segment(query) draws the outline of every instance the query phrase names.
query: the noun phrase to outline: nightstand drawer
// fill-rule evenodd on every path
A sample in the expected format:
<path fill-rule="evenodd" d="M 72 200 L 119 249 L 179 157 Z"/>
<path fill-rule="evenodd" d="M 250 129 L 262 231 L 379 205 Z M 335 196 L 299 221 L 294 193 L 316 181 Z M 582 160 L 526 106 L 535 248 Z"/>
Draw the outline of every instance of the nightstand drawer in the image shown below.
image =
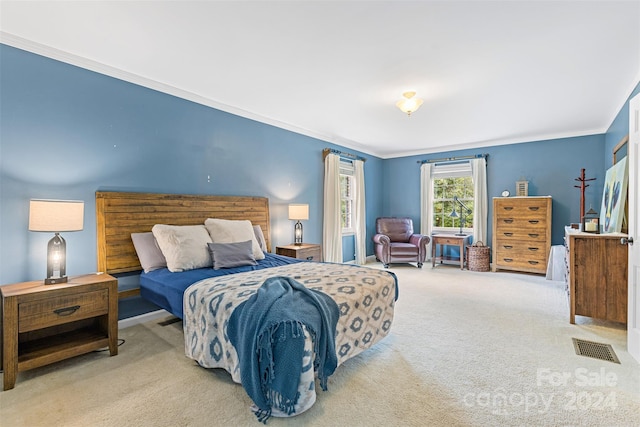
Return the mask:
<path fill-rule="evenodd" d="M 22 303 L 18 306 L 19 325 L 18 330 L 20 333 L 98 316 L 108 313 L 108 298 L 109 294 L 108 290 L 104 289 L 95 291 L 56 297 Z"/>
<path fill-rule="evenodd" d="M 299 259 L 303 259 L 311 261 L 320 261 L 320 252 L 319 248 L 309 248 L 305 249 L 302 249 L 297 252 L 297 258 Z"/>
<path fill-rule="evenodd" d="M 322 262 L 322 254 L 321 245 L 317 244 L 312 244 L 304 243 L 300 245 L 292 245 L 280 246 L 276 247 L 276 252 L 278 255 L 282 255 L 290 257 L 309 261 Z"/>

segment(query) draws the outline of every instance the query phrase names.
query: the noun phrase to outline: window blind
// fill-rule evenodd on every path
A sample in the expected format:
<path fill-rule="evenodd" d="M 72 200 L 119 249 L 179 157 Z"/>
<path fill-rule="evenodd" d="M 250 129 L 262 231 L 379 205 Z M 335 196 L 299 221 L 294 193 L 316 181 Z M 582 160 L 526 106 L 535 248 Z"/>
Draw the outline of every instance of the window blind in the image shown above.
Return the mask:
<path fill-rule="evenodd" d="M 431 175 L 433 178 L 450 177 L 459 177 L 470 176 L 472 175 L 472 171 L 470 162 L 466 161 L 464 162 L 444 163 L 440 164 L 436 164 L 432 167 L 432 171 Z"/>

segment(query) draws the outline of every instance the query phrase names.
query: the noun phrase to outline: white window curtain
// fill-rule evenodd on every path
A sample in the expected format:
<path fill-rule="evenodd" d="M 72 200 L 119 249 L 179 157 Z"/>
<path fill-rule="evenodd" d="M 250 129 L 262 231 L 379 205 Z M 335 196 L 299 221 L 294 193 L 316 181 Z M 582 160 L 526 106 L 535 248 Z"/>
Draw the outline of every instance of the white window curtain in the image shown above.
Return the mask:
<path fill-rule="evenodd" d="M 325 158 L 324 197 L 323 236 L 323 258 L 325 262 L 343 263 L 342 242 L 342 229 L 340 211 L 341 206 L 340 189 L 340 157 L 335 154 L 328 154 Z"/>
<path fill-rule="evenodd" d="M 355 236 L 355 263 L 361 265 L 366 264 L 366 226 L 365 193 L 364 166 L 364 162 L 360 160 L 354 160 L 353 163 L 354 167 L 355 189 L 354 194 L 355 198 L 354 203 L 354 211 L 353 216 Z"/>
<path fill-rule="evenodd" d="M 420 223 L 420 232 L 422 235 L 431 236 L 433 220 L 433 210 L 431 206 L 432 200 L 432 193 L 433 189 L 432 180 L 432 163 L 423 163 L 421 167 L 421 192 L 420 190 L 421 197 L 420 204 L 421 208 Z M 431 242 L 427 247 L 427 259 L 431 259 Z"/>
<path fill-rule="evenodd" d="M 486 158 L 479 158 L 470 160 L 472 171 L 472 177 L 474 185 L 474 219 L 473 224 L 474 236 L 474 242 L 482 241 L 486 245 L 488 245 L 487 239 L 488 207 L 487 185 L 486 172 Z"/>
<path fill-rule="evenodd" d="M 481 241 L 486 245 L 487 244 L 488 204 L 486 170 L 486 159 L 483 158 L 469 160 L 474 187 L 474 217 L 473 228 L 474 232 L 473 236 L 474 242 Z M 424 163 L 421 167 L 421 225 L 420 230 L 421 234 L 430 236 L 432 231 L 433 217 L 433 210 L 431 205 L 433 198 L 433 186 L 432 175 L 436 175 L 440 173 L 451 176 L 452 174 L 462 176 L 468 173 L 466 164 L 461 164 L 439 165 L 440 169 L 435 171 L 432 163 Z M 429 248 L 428 254 L 430 257 L 431 251 Z"/>

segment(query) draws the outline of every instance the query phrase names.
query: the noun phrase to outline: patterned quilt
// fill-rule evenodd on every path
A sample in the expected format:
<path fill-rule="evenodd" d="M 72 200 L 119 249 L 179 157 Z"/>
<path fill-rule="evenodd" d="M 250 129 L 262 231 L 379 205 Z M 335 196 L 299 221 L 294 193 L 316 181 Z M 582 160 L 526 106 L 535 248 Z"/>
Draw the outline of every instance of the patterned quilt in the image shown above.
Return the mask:
<path fill-rule="evenodd" d="M 329 264 L 310 262 L 303 262 L 290 265 L 202 280 L 188 288 L 184 294 L 184 330 L 186 355 L 207 368 L 223 368 L 231 374 L 233 381 L 240 383 L 240 374 L 237 354 L 226 333 L 227 322 L 234 308 L 254 294 L 266 278 L 278 276 L 292 277 L 311 289 L 319 290 L 331 296 L 340 308 L 340 316 L 337 327 L 336 350 L 339 365 L 370 347 L 388 334 L 392 323 L 397 290 L 397 280 L 394 274 L 388 271 L 346 264 Z M 308 409 L 315 401 L 314 373 L 312 369 L 304 369 L 299 384 L 301 396 L 294 415 Z M 309 334 L 305 332 L 306 340 L 303 362 L 305 367 L 313 366 L 312 344 Z M 273 416 L 287 416 L 274 410 Z"/>

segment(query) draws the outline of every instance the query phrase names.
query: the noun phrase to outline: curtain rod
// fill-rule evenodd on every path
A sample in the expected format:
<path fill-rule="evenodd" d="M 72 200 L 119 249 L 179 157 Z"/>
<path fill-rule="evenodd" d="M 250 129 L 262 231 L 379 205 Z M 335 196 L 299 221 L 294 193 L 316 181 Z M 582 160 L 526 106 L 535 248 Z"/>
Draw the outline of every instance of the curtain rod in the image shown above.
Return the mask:
<path fill-rule="evenodd" d="M 325 159 L 327 155 L 331 153 L 339 155 L 339 156 L 348 158 L 356 160 L 360 160 L 364 162 L 367 161 L 365 157 L 358 156 L 354 154 L 349 153 L 340 151 L 335 149 L 328 148 L 324 148 L 326 149 L 323 149 L 323 160 Z"/>
<path fill-rule="evenodd" d="M 455 161 L 472 159 L 481 158 L 488 158 L 489 154 L 485 153 L 486 154 L 479 154 L 466 156 L 452 157 L 435 159 L 423 160 L 418 160 L 417 163 L 422 164 L 428 163 L 445 162 L 450 162 Z"/>

